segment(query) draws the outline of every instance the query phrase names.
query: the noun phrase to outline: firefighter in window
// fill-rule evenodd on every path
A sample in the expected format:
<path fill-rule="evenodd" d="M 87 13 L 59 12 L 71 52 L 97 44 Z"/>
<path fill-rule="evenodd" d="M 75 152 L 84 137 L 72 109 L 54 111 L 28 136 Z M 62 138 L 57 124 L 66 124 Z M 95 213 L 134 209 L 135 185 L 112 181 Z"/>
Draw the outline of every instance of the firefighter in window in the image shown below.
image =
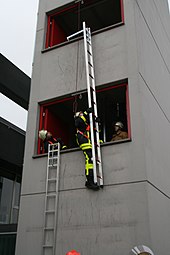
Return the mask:
<path fill-rule="evenodd" d="M 76 134 L 76 139 L 78 144 L 80 148 L 83 152 L 85 157 L 85 170 L 86 180 L 87 178 L 85 185 L 88 189 L 97 190 L 99 189 L 99 186 L 95 183 L 94 182 L 93 173 L 93 169 L 92 150 L 92 146 L 91 142 L 90 137 L 89 115 L 88 114 L 93 112 L 92 108 L 88 108 L 87 111 L 83 112 L 81 111 L 76 113 L 74 117 L 75 119 L 75 125 L 77 133 Z"/>
<path fill-rule="evenodd" d="M 114 133 L 112 137 L 111 141 L 114 141 L 128 138 L 128 133 L 124 131 L 123 130 L 124 126 L 122 122 L 119 121 L 115 123 L 114 126 Z"/>
<path fill-rule="evenodd" d="M 66 149 L 67 147 L 68 146 L 64 145 L 63 140 L 62 142 L 61 138 L 54 138 L 52 135 L 52 133 L 46 130 L 40 130 L 39 133 L 39 137 L 43 142 L 44 148 L 44 152 L 47 153 L 48 151 L 48 145 L 50 144 L 54 144 L 59 142 L 61 147 L 61 149 Z"/>

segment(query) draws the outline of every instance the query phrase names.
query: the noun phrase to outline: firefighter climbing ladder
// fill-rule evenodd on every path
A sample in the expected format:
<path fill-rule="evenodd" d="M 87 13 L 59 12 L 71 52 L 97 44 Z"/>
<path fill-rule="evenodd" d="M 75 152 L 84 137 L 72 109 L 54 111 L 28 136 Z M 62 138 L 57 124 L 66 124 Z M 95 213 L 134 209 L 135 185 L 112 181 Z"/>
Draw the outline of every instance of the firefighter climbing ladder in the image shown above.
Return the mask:
<path fill-rule="evenodd" d="M 59 180 L 60 158 L 60 144 L 58 143 L 56 144 L 49 144 L 48 151 L 47 171 L 46 182 L 45 206 L 44 217 L 43 241 L 42 251 L 42 255 L 55 255 L 56 232 L 58 206 L 58 196 Z"/>
<path fill-rule="evenodd" d="M 96 92 L 95 83 L 94 69 L 93 56 L 92 49 L 91 32 L 90 28 L 86 28 L 86 25 L 84 21 L 83 24 L 83 30 L 79 31 L 76 33 L 67 37 L 68 40 L 82 33 L 83 33 L 84 41 L 85 58 L 86 74 L 87 87 L 88 99 L 88 104 L 89 108 L 93 108 L 94 109 L 94 113 L 90 113 L 89 115 L 90 119 L 90 131 L 92 146 L 93 167 L 94 179 L 94 183 L 98 183 L 102 188 L 103 184 L 103 176 L 102 167 L 101 150 L 100 146 L 99 129 L 99 125 L 97 121 L 96 120 L 98 119 L 97 108 Z"/>

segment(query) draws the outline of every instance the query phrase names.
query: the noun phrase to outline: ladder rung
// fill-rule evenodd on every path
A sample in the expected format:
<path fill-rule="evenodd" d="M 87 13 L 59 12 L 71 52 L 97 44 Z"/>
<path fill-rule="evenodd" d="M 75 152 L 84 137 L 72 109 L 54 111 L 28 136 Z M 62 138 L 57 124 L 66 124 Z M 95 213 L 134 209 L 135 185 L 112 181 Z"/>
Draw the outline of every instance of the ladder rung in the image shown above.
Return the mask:
<path fill-rule="evenodd" d="M 43 245 L 43 248 L 53 248 L 53 245 Z"/>
<path fill-rule="evenodd" d="M 54 182 L 58 180 L 56 178 L 52 178 L 47 180 L 50 182 Z"/>
<path fill-rule="evenodd" d="M 87 49 L 88 54 L 92 56 L 91 52 L 88 50 Z"/>
<path fill-rule="evenodd" d="M 52 227 L 45 227 L 44 230 L 47 231 L 54 231 L 54 228 Z"/>
<path fill-rule="evenodd" d="M 50 193 L 52 194 L 47 194 L 47 197 L 56 197 L 56 194 L 54 193 Z"/>
<path fill-rule="evenodd" d="M 97 176 L 99 179 L 103 179 L 101 176 L 97 175 Z"/>
<path fill-rule="evenodd" d="M 58 164 L 53 164 L 51 165 L 51 164 L 47 166 L 49 167 L 56 167 L 57 165 Z"/>
<path fill-rule="evenodd" d="M 50 152 L 54 153 L 53 152 L 59 151 L 58 150 L 57 146 L 55 149 L 49 149 L 48 153 Z"/>
<path fill-rule="evenodd" d="M 94 78 L 90 73 L 89 75 L 93 80 Z"/>
<path fill-rule="evenodd" d="M 93 69 L 93 65 L 89 62 L 88 63 Z"/>
<path fill-rule="evenodd" d="M 56 212 L 53 210 L 49 210 L 44 212 L 47 214 L 51 214 Z"/>
<path fill-rule="evenodd" d="M 58 150 L 53 150 L 48 152 L 50 158 L 51 157 L 54 156 L 52 157 L 56 156 L 56 158 L 58 154 Z"/>
<path fill-rule="evenodd" d="M 52 155 L 54 156 L 50 156 L 49 159 L 57 159 L 59 157 L 56 155 Z"/>

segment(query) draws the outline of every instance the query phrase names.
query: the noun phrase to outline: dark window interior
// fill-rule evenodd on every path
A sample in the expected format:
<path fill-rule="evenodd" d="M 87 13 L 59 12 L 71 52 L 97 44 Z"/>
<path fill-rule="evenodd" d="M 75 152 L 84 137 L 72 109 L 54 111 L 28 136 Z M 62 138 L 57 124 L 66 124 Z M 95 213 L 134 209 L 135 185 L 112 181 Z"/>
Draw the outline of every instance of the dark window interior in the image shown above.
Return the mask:
<path fill-rule="evenodd" d="M 87 93 L 81 93 L 74 96 L 60 100 L 56 101 L 52 103 L 42 105 L 41 107 L 40 128 L 41 130 L 42 128 L 46 129 L 52 133 L 54 137 L 62 138 L 62 139 L 68 148 L 72 148 L 77 147 L 75 136 L 76 131 L 74 125 L 74 109 L 76 104 L 76 112 L 81 110 L 85 111 L 88 107 L 87 97 Z M 128 132 L 127 118 L 128 120 L 127 97 L 127 84 L 122 84 L 124 85 L 111 86 L 97 90 L 97 95 L 98 115 L 101 120 L 101 139 L 105 142 L 109 142 L 111 139 L 114 132 L 113 124 L 117 121 L 122 121 L 124 125 L 124 130 Z M 39 141 L 38 153 L 43 153 L 43 146 L 41 146 Z"/>
<path fill-rule="evenodd" d="M 0 237 L 0 254 L 15 254 L 15 250 L 16 238 L 16 234 L 8 234 L 4 233 L 3 235 L 1 232 Z"/>
<path fill-rule="evenodd" d="M 77 3 L 71 6 L 64 7 L 58 10 L 53 14 L 48 15 L 48 22 L 46 44 L 46 48 L 56 45 L 63 42 L 67 40 L 67 36 L 71 35 L 82 29 L 82 24 L 84 20 L 89 28 L 90 27 L 92 32 L 104 28 L 123 22 L 122 11 L 122 0 L 84 0 L 84 4 Z"/>

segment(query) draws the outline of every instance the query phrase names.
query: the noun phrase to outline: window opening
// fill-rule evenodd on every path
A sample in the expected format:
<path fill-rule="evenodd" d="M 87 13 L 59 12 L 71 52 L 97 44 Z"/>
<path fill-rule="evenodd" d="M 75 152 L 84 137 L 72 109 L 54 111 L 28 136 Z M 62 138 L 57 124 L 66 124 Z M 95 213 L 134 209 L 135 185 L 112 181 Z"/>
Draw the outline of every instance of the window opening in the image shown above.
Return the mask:
<path fill-rule="evenodd" d="M 123 24 L 124 20 L 123 9 L 123 0 L 84 0 L 82 5 L 80 2 L 59 9 L 54 13 L 48 14 L 47 19 L 47 27 L 46 40 L 45 47 L 47 48 L 61 43 L 67 41 L 67 36 L 73 34 L 81 29 L 79 25 L 85 21 L 89 28 L 90 27 L 92 32 L 115 25 L 121 23 Z"/>
<path fill-rule="evenodd" d="M 20 198 L 21 178 L 17 176 L 16 176 L 14 180 L 10 179 L 0 176 L 0 224 L 15 224 L 18 222 L 19 204 Z"/>
<path fill-rule="evenodd" d="M 110 142 L 114 132 L 113 123 L 120 121 L 124 124 L 124 131 L 128 132 L 128 138 L 130 138 L 130 124 L 129 122 L 130 118 L 129 114 L 128 91 L 128 87 L 126 83 L 124 84 L 104 87 L 97 90 L 97 95 L 98 115 L 101 121 L 101 139 L 105 142 Z M 76 142 L 75 135 L 76 131 L 74 125 L 74 111 L 73 109 L 75 101 L 75 95 L 52 102 L 40 105 L 40 121 L 39 130 L 44 129 L 50 131 L 53 135 L 53 137 L 61 138 L 66 146 L 69 148 L 73 148 L 78 147 Z M 77 111 L 83 110 L 85 111 L 88 107 L 87 92 L 83 91 L 76 95 Z M 43 144 L 39 138 L 38 147 L 38 154 L 44 153 L 43 148 Z"/>

